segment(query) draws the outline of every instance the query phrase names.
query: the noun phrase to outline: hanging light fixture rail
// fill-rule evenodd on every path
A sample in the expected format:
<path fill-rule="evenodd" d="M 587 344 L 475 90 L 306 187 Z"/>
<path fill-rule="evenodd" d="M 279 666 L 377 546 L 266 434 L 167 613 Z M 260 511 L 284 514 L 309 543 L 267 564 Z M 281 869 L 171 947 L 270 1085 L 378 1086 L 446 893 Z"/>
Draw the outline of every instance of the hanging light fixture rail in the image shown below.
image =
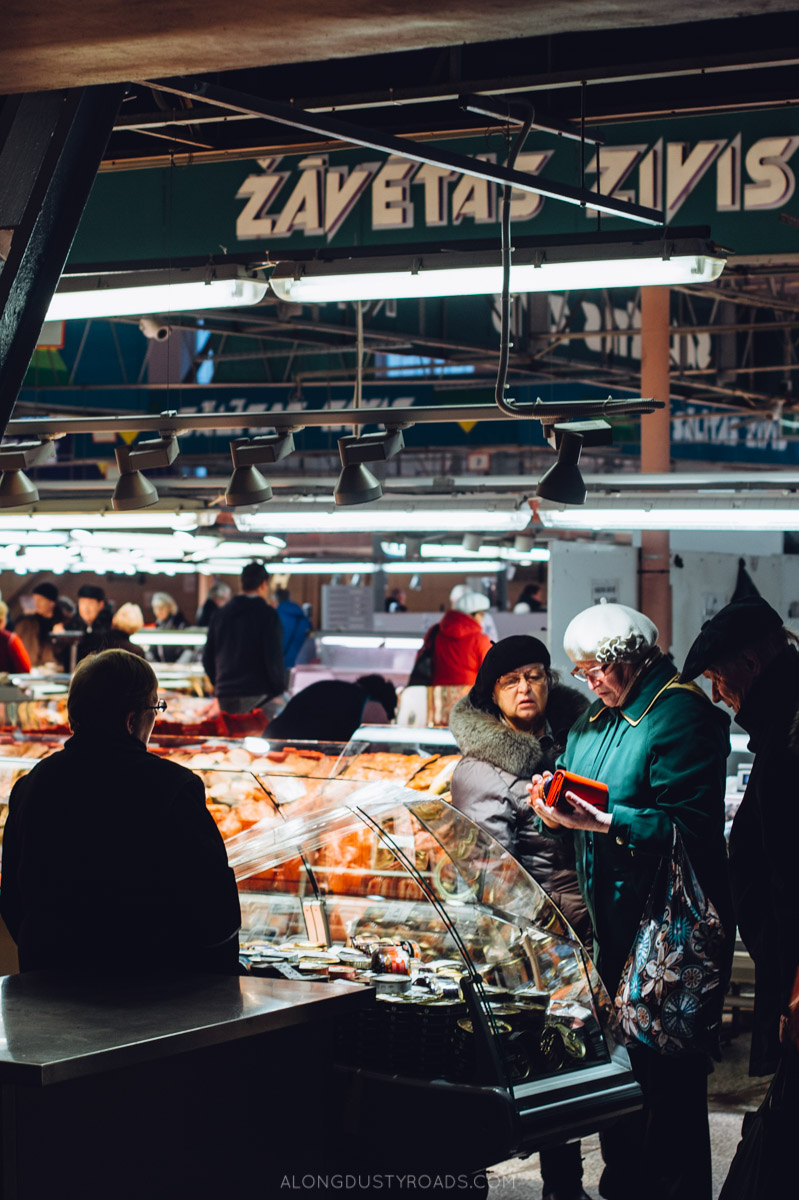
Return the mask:
<path fill-rule="evenodd" d="M 360 427 L 388 422 L 393 426 L 408 424 L 494 421 L 513 419 L 491 405 L 438 406 L 400 406 L 381 408 L 263 411 L 211 413 L 136 415 L 131 413 L 112 416 L 59 416 L 13 419 L 8 423 L 7 436 L 13 438 L 30 436 L 53 437 L 66 434 L 112 432 L 155 432 L 166 435 L 199 431 L 268 427 L 279 432 L 304 427 L 355 425 Z M 648 398 L 614 399 L 610 396 L 604 400 L 561 402 L 536 401 L 524 415 L 530 418 L 545 421 L 647 414 L 663 407 L 663 402 Z"/>

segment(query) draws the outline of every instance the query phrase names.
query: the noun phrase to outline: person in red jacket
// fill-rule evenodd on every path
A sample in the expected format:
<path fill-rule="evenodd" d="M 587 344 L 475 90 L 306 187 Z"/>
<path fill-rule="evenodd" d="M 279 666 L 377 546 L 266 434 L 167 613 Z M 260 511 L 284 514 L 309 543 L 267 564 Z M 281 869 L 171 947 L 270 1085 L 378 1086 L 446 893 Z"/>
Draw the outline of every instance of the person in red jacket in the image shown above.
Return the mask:
<path fill-rule="evenodd" d="M 440 622 L 426 632 L 423 648 L 433 639 L 433 674 L 431 686 L 454 685 L 473 685 L 483 659 L 493 643 L 482 630 L 483 616 L 490 606 L 490 602 L 482 593 L 466 591 L 459 595 L 452 608 L 445 612 Z"/>
<path fill-rule="evenodd" d="M 8 606 L 0 599 L 0 673 L 28 673 L 31 669 L 31 660 L 23 642 L 17 634 L 8 632 L 5 628 L 8 614 Z"/>

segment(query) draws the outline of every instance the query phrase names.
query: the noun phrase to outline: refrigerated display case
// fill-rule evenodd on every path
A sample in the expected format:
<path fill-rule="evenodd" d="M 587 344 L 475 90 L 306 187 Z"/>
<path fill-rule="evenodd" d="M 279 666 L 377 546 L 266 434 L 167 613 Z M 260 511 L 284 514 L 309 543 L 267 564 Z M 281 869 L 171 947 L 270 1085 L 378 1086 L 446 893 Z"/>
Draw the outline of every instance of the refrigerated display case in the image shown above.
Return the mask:
<path fill-rule="evenodd" d="M 459 755 L 451 736 L 445 731 L 419 730 L 385 726 L 361 727 L 349 743 L 285 741 L 257 737 L 209 738 L 171 735 L 167 723 L 158 722 L 151 739 L 149 751 L 193 769 L 203 780 L 208 808 L 226 839 L 277 813 L 285 805 L 296 807 L 298 812 L 313 808 L 327 780 L 341 779 L 348 789 L 355 782 L 386 779 L 418 791 L 446 792 Z M 0 735 L 0 838 L 7 814 L 8 797 L 15 781 L 44 757 L 62 747 L 68 735 L 64 702 L 53 701 L 36 707 L 36 722 L 27 732 L 11 731 Z"/>
<path fill-rule="evenodd" d="M 325 1142 L 340 1164 L 355 1162 L 384 1170 L 389 1163 L 474 1170 L 596 1129 L 638 1105 L 639 1094 L 614 1023 L 613 1007 L 584 948 L 540 887 L 502 847 L 434 792 L 390 783 L 401 772 L 418 786 L 428 786 L 423 764 L 449 757 L 453 746 L 433 742 L 436 732 L 375 729 L 364 729 L 350 744 L 289 745 L 256 739 L 152 747 L 201 773 L 213 812 L 226 826 L 228 856 L 237 878 L 242 909 L 242 961 L 253 976 L 363 984 L 370 989 L 368 1003 L 331 1026 L 334 1070 L 307 1082 L 309 1104 L 320 1086 L 325 1096 L 346 1097 L 346 1103 L 327 1105 Z M 62 741 L 43 739 L 0 746 L 1 789 Z M 310 1152 L 321 1143 L 315 1129 L 319 1112 L 307 1124 Z M 457 1143 L 446 1132 L 458 1126 Z"/>
<path fill-rule="evenodd" d="M 291 805 L 276 820 L 256 826 L 228 841 L 228 855 L 238 880 L 243 917 L 242 955 L 251 973 L 305 979 L 347 979 L 375 987 L 375 1003 L 343 1024 L 338 1032 L 337 1061 L 343 1080 L 355 1080 L 360 1103 L 359 1130 L 367 1145 L 386 1138 L 408 1139 L 409 1155 L 429 1163 L 447 1158 L 440 1114 L 452 1105 L 460 1112 L 460 1161 L 475 1168 L 592 1131 L 638 1106 L 639 1093 L 613 1018 L 613 1006 L 586 951 L 542 889 L 503 848 L 442 798 L 383 783 L 360 784 L 340 777 L 323 786 L 312 809 L 301 814 Z"/>

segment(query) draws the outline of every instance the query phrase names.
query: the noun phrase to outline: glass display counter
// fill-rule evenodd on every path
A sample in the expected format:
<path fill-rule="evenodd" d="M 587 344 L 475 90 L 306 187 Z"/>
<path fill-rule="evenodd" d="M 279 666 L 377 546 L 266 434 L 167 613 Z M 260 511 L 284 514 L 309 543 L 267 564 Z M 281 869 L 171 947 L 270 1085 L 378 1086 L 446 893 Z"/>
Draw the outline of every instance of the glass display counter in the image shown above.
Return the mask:
<path fill-rule="evenodd" d="M 376 1004 L 340 1027 L 336 1051 L 341 1072 L 357 1074 L 375 1120 L 390 1120 L 395 1137 L 440 1137 L 440 1107 L 459 1096 L 484 1144 L 485 1164 L 593 1130 L 637 1106 L 639 1093 L 616 1030 L 613 1007 L 583 946 L 541 888 L 503 848 L 442 798 L 383 783 L 358 784 L 340 776 L 323 787 L 312 811 L 283 810 L 279 819 L 245 831 L 228 841 L 228 855 L 238 880 L 243 913 L 242 955 L 251 973 L 314 980 L 350 980 L 375 987 Z"/>
<path fill-rule="evenodd" d="M 370 1004 L 337 1022 L 332 1032 L 336 1078 L 327 1085 L 349 1096 L 347 1115 L 367 1147 L 384 1154 L 388 1129 L 393 1147 L 407 1146 L 415 1164 L 456 1163 L 473 1169 L 592 1131 L 638 1105 L 639 1093 L 614 1024 L 612 1005 L 584 948 L 540 887 L 502 847 L 434 791 L 443 769 L 457 758 L 447 734 L 379 726 L 361 729 L 349 744 L 282 743 L 260 739 L 151 745 L 151 750 L 189 766 L 201 776 L 238 882 L 242 911 L 241 958 L 250 974 L 311 981 L 345 981 L 370 987 Z M 0 799 L 6 800 L 15 779 L 63 743 L 63 738 L 13 736 L 0 741 Z M 442 1149 L 441 1105 L 469 1145 Z"/>
<path fill-rule="evenodd" d="M 404 784 L 417 791 L 447 792 L 452 771 L 459 758 L 450 735 L 444 731 L 410 730 L 384 726 L 362 727 L 348 744 L 317 742 L 286 742 L 255 737 L 233 739 L 192 737 L 183 729 L 179 737 L 168 733 L 168 723 L 158 722 L 150 743 L 151 752 L 191 768 L 204 782 L 208 807 L 225 840 L 276 814 L 285 805 L 296 806 L 299 813 L 314 807 L 327 780 L 341 780 L 345 791 L 355 782 L 383 780 Z M 67 737 L 65 700 L 38 703 L 27 718 L 39 722 L 24 731 L 8 731 L 0 735 L 0 832 L 6 820 L 9 793 L 17 779 L 44 757 L 61 748 Z"/>

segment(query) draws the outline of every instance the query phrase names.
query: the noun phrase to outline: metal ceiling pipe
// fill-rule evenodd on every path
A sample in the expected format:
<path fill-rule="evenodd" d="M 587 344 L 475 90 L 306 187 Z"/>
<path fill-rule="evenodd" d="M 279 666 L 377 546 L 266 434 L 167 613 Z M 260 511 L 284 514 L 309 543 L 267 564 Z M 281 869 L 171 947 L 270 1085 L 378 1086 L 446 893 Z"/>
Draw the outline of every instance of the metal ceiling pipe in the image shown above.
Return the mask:
<path fill-rule="evenodd" d="M 510 169 L 447 150 L 443 146 L 427 149 L 422 143 L 371 130 L 327 115 L 313 114 L 293 106 L 265 100 L 200 81 L 177 86 L 161 82 L 146 81 L 144 85 L 169 94 L 194 99 L 199 95 L 207 102 L 235 112 L 244 113 L 308 132 L 340 139 L 351 144 L 428 165 L 448 168 L 465 175 L 516 188 L 521 191 L 599 211 L 651 226 L 662 226 L 665 220 L 663 212 L 593 192 L 588 189 L 548 180 L 539 175 Z"/>

